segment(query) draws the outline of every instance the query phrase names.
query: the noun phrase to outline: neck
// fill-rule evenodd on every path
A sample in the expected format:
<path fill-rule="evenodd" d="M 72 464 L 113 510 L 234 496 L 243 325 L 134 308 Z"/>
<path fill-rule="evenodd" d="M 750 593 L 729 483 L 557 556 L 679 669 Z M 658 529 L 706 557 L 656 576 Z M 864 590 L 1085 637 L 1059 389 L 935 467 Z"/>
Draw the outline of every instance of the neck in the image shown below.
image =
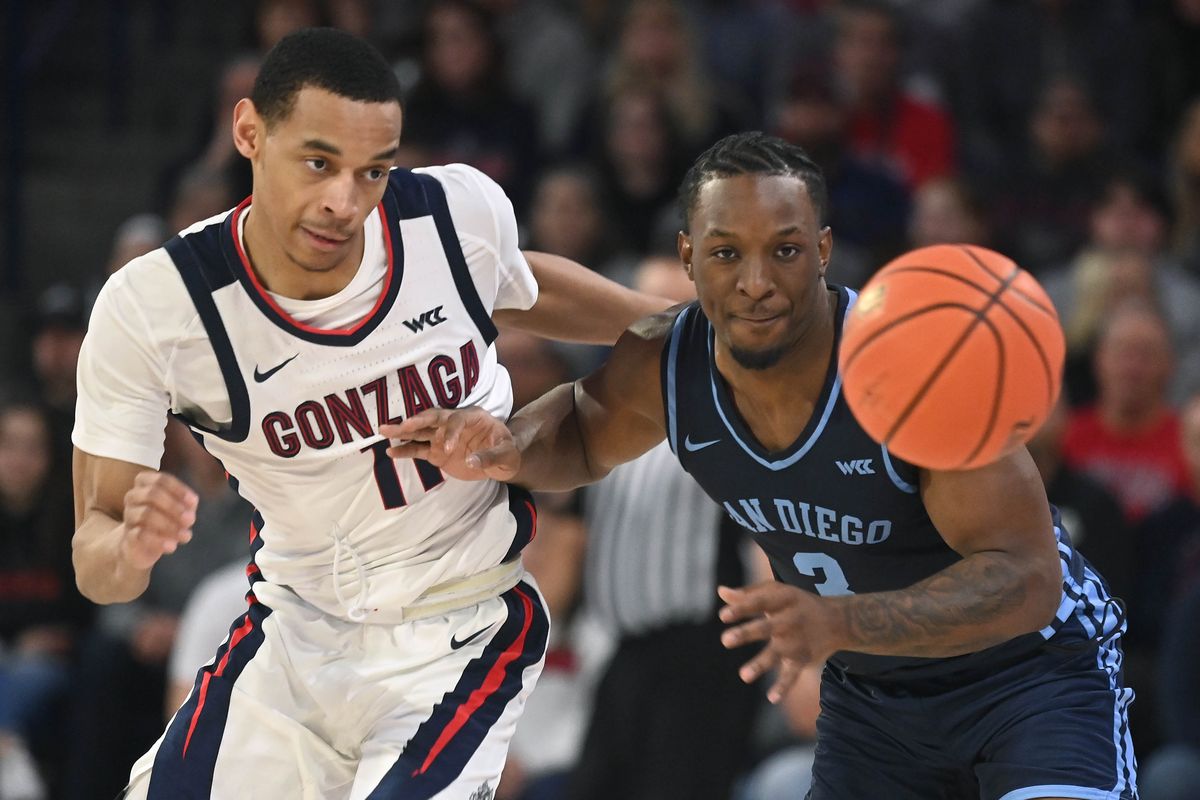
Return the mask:
<path fill-rule="evenodd" d="M 725 348 L 718 346 L 715 357 L 717 368 L 728 384 L 739 412 L 758 440 L 770 450 L 781 450 L 792 444 L 808 424 L 824 385 L 833 351 L 835 314 L 838 295 L 822 288 L 826 302 L 819 303 L 810 323 L 790 350 L 773 366 L 760 370 L 749 369 L 739 364 Z"/>
<path fill-rule="evenodd" d="M 1160 420 L 1164 408 L 1159 402 L 1148 406 L 1138 405 L 1125 405 L 1111 404 L 1106 406 L 1102 405 L 1099 410 L 1101 419 L 1106 427 L 1113 431 L 1124 434 L 1134 434 L 1150 428 Z"/>
<path fill-rule="evenodd" d="M 365 238 L 363 231 L 359 230 L 347 255 L 333 267 L 323 270 L 308 269 L 295 262 L 282 247 L 272 246 L 270 232 L 265 229 L 266 221 L 261 215 L 255 215 L 250 206 L 243 231 L 243 245 L 251 268 L 264 288 L 283 297 L 301 300 L 313 300 L 331 296 L 346 287 L 356 274 L 364 252 Z"/>

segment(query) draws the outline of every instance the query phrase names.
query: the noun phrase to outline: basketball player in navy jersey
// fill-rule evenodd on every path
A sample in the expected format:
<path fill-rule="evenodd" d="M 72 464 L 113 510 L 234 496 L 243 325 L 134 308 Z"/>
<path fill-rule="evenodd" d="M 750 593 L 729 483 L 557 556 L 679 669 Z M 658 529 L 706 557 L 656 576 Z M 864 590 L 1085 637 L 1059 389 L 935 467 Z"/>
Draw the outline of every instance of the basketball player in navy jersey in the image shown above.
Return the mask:
<path fill-rule="evenodd" d="M 679 236 L 679 256 L 697 288 L 698 302 L 642 320 L 622 337 L 605 365 L 581 381 L 554 389 L 505 424 L 479 410 L 429 411 L 382 430 L 397 457 L 425 457 L 460 478 L 489 476 L 536 488 L 561 489 L 588 483 L 666 438 L 688 472 L 767 552 L 778 580 L 743 588 L 721 587 L 727 647 L 762 641 L 764 648 L 740 670 L 746 682 L 776 672 L 769 696 L 778 702 L 803 666 L 825 662 L 812 800 L 1135 798 L 1135 765 L 1126 712 L 1133 695 L 1120 678 L 1123 615 L 1101 579 L 1071 546 L 1024 448 L 975 471 L 930 471 L 902 462 L 862 432 L 841 396 L 836 354 L 843 322 L 856 293 L 825 282 L 833 235 L 821 222 L 825 201 L 823 177 L 803 151 L 771 136 L 748 132 L 720 140 L 694 163 L 680 191 L 686 226 Z"/>
<path fill-rule="evenodd" d="M 266 56 L 251 97 L 238 102 L 232 128 L 235 144 L 252 165 L 254 194 L 235 209 L 194 225 L 112 276 L 98 298 L 80 360 L 74 467 L 77 525 L 73 545 L 77 581 L 84 594 L 100 604 L 130 600 L 141 594 L 158 559 L 185 556 L 198 499 L 192 489 L 158 469 L 167 414 L 181 418 L 224 465 L 239 492 L 257 508 L 251 521 L 248 610 L 237 620 L 158 743 L 133 767 L 127 798 L 491 798 L 518 718 L 544 661 L 548 622 L 540 595 L 521 567 L 520 552 L 536 530 L 536 512 L 529 492 L 495 482 L 460 481 L 422 460 L 392 461 L 377 427 L 429 408 L 478 405 L 505 417 L 513 407 L 509 376 L 496 361 L 494 322 L 579 341 L 612 342 L 632 321 L 667 304 L 635 294 L 564 260 L 518 251 L 513 208 L 496 183 L 466 165 L 392 171 L 402 131 L 398 83 L 387 62 L 366 43 L 340 31 L 316 28 L 287 36 Z"/>

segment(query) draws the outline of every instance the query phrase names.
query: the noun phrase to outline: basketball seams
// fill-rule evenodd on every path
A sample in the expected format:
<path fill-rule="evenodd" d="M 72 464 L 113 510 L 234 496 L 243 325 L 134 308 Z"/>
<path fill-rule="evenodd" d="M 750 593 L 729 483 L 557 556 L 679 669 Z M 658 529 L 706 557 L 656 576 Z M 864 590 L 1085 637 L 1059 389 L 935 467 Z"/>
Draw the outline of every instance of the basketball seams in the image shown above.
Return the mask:
<path fill-rule="evenodd" d="M 959 464 L 959 468 L 964 468 L 974 460 L 992 436 L 999 413 L 1000 403 L 1004 389 L 1006 370 L 1006 350 L 1004 341 L 994 323 L 984 313 L 982 321 L 992 335 L 996 345 L 997 357 L 997 375 L 992 395 L 993 399 L 987 425 L 977 444 L 967 457 Z"/>
<path fill-rule="evenodd" d="M 948 309 L 960 309 L 974 316 L 980 313 L 971 306 L 964 303 L 957 303 L 941 302 L 911 310 L 873 331 L 867 336 L 851 351 L 846 353 L 844 362 L 840 366 L 842 372 L 848 372 L 857 356 L 870 344 L 884 334 L 904 323 L 914 318 L 933 311 Z"/>
<path fill-rule="evenodd" d="M 984 295 L 992 294 L 992 289 L 981 285 L 964 276 L 947 269 L 933 266 L 913 265 L 905 265 L 886 270 L 888 276 L 903 273 L 915 272 L 925 274 L 934 274 L 949 278 L 974 288 Z"/>

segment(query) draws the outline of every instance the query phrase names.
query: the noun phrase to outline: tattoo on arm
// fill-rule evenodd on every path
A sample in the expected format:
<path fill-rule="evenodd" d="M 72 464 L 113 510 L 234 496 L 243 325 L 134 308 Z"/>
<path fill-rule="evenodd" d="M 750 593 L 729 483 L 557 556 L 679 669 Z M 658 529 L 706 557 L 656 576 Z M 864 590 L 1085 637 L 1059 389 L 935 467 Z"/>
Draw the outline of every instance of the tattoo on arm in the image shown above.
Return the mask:
<path fill-rule="evenodd" d="M 845 629 L 852 644 L 848 649 L 877 654 L 928 657 L 947 657 L 971 652 L 1006 641 L 1013 636 L 1011 617 L 1018 614 L 1026 602 L 1028 592 L 1020 567 L 1010 556 L 998 553 L 977 553 L 904 590 L 857 595 L 844 598 L 843 608 Z"/>

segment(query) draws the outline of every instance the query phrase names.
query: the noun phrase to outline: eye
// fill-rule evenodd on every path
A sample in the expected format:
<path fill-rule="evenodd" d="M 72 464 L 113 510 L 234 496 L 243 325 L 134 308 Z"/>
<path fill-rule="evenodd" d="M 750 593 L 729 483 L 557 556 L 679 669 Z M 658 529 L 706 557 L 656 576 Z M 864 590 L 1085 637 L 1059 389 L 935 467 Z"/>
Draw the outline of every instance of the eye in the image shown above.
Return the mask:
<path fill-rule="evenodd" d="M 370 182 L 377 182 L 385 178 L 388 173 L 388 169 L 374 168 L 367 171 L 366 176 Z"/>
<path fill-rule="evenodd" d="M 315 172 L 325 172 L 327 165 L 327 161 L 322 158 L 308 158 L 304 160 L 308 167 Z"/>
<path fill-rule="evenodd" d="M 801 247 L 791 244 L 784 244 L 779 247 L 776 252 L 779 257 L 786 259 L 790 259 L 799 255 L 802 251 Z"/>
<path fill-rule="evenodd" d="M 731 260 L 737 257 L 737 252 L 731 247 L 726 246 L 714 249 L 711 253 L 712 257 L 718 260 L 726 261 Z"/>

